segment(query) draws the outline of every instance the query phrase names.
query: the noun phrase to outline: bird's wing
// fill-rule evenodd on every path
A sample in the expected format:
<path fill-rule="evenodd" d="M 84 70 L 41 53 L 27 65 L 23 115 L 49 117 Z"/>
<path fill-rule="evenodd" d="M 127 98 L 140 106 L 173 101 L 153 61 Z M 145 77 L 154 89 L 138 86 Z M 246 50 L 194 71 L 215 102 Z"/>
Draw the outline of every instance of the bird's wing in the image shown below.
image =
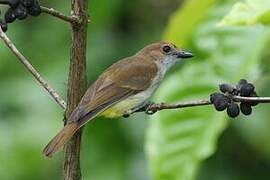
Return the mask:
<path fill-rule="evenodd" d="M 128 59 L 123 60 L 115 64 L 106 70 L 98 79 L 87 91 L 81 101 L 79 105 L 73 112 L 70 117 L 71 122 L 79 122 L 80 126 L 82 126 L 90 120 L 97 116 L 100 113 L 104 111 L 118 102 L 128 97 L 136 94 L 148 88 L 156 74 L 157 70 L 157 66 L 153 63 L 154 64 L 148 64 L 152 62 L 145 61 L 143 64 L 141 59 L 136 60 L 140 62 L 136 62 L 133 57 L 132 61 Z"/>

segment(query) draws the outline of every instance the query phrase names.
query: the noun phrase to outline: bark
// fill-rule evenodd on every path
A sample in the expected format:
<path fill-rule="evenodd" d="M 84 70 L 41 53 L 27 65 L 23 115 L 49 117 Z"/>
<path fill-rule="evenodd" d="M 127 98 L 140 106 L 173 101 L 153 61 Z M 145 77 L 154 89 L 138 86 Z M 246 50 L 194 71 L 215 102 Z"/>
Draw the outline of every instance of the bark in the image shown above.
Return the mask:
<path fill-rule="evenodd" d="M 70 59 L 70 66 L 68 83 L 67 104 L 67 108 L 66 112 L 65 117 L 69 117 L 71 113 L 78 104 L 84 93 L 86 89 L 86 56 L 87 34 L 87 23 L 88 17 L 87 13 L 88 5 L 88 0 L 71 0 L 72 9 L 71 13 L 81 19 L 81 23 L 73 23 L 72 26 L 71 42 Z M 63 166 L 64 180 L 81 180 L 80 157 L 80 152 L 81 138 L 82 132 L 80 129 L 73 137 L 64 147 L 64 164 Z"/>

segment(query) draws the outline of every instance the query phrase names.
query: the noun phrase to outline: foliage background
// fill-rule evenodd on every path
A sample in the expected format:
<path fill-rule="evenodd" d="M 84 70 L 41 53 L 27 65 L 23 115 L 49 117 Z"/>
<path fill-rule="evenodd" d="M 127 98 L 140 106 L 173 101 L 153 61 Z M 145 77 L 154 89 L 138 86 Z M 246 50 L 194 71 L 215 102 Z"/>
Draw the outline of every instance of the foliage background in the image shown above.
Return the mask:
<path fill-rule="evenodd" d="M 88 79 L 90 85 L 104 69 L 117 60 L 130 55 L 149 43 L 162 40 L 169 40 L 186 49 L 193 51 L 196 56 L 193 61 L 174 67 L 155 96 L 155 102 L 165 101 L 170 102 L 189 99 L 207 98 L 217 88 L 217 84 L 224 82 L 235 83 L 241 78 L 247 78 L 256 83 L 260 95 L 269 96 L 270 79 L 269 75 L 269 30 L 268 25 L 270 4 L 265 0 L 248 0 L 244 1 L 230 0 L 167 0 L 140 0 L 134 1 L 114 0 L 109 3 L 105 0 L 92 0 L 89 5 L 91 21 L 89 25 L 88 48 Z M 137 114 L 127 119 L 112 120 L 100 118 L 87 126 L 84 132 L 82 150 L 82 171 L 84 179 L 104 180 L 139 179 L 144 180 L 155 179 L 160 180 L 203 179 L 235 179 L 239 180 L 260 179 L 269 179 L 270 158 L 269 133 L 269 105 L 261 105 L 254 108 L 254 113 L 249 117 L 240 116 L 237 120 L 230 120 L 222 113 L 215 112 L 212 107 L 202 107 L 179 110 L 162 111 L 151 117 L 141 114 Z M 51 100 L 49 96 L 32 78 L 4 45 L 0 42 L 0 179 L 24 180 L 35 179 L 60 179 L 62 154 L 60 153 L 50 161 L 41 155 L 42 149 L 47 142 L 62 126 L 63 111 Z M 62 96 L 65 96 L 69 58 L 70 29 L 65 23 L 45 15 L 35 18 L 30 18 L 22 22 L 18 21 L 9 26 L 8 34 L 15 43 L 31 62 Z M 45 5 L 68 13 L 70 4 L 63 2 L 40 1 Z"/>

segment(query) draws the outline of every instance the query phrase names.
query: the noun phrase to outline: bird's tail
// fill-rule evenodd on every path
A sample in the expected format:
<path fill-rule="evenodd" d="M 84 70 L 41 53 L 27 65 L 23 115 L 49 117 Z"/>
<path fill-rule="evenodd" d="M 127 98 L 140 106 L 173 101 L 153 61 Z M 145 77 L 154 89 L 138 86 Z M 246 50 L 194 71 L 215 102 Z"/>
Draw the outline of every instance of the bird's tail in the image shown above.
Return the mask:
<path fill-rule="evenodd" d="M 79 123 L 75 122 L 72 123 L 68 124 L 67 124 L 47 145 L 44 149 L 43 152 L 46 156 L 51 157 L 52 157 L 55 152 L 56 152 L 70 140 L 71 138 L 80 127 Z"/>

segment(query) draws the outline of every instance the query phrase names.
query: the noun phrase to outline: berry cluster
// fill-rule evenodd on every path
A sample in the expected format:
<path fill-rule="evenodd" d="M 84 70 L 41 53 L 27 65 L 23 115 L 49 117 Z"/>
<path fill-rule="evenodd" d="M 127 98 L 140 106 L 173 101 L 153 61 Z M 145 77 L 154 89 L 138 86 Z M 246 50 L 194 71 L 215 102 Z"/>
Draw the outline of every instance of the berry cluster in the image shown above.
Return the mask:
<path fill-rule="evenodd" d="M 21 20 L 25 19 L 28 15 L 36 16 L 40 15 L 41 11 L 40 5 L 38 1 L 39 0 L 8 0 L 1 2 L 1 3 L 9 5 L 9 9 L 5 12 L 4 19 L 0 19 L 0 25 L 2 29 L 4 32 L 7 31 L 8 25 L 6 24 L 14 22 L 17 19 Z"/>
<path fill-rule="evenodd" d="M 259 103 L 255 102 L 241 102 L 240 105 L 240 109 L 239 106 L 236 102 L 234 102 L 232 97 L 233 95 L 237 95 L 245 97 L 258 97 L 256 92 L 255 90 L 255 86 L 244 79 L 241 79 L 238 84 L 234 86 L 227 84 L 223 84 L 219 85 L 219 88 L 222 93 L 216 92 L 210 95 L 210 100 L 214 105 L 215 109 L 218 111 L 223 111 L 227 108 L 227 113 L 230 117 L 234 118 L 238 116 L 240 114 L 240 110 L 244 115 L 250 115 L 252 112 L 252 106 L 255 106 Z"/>

